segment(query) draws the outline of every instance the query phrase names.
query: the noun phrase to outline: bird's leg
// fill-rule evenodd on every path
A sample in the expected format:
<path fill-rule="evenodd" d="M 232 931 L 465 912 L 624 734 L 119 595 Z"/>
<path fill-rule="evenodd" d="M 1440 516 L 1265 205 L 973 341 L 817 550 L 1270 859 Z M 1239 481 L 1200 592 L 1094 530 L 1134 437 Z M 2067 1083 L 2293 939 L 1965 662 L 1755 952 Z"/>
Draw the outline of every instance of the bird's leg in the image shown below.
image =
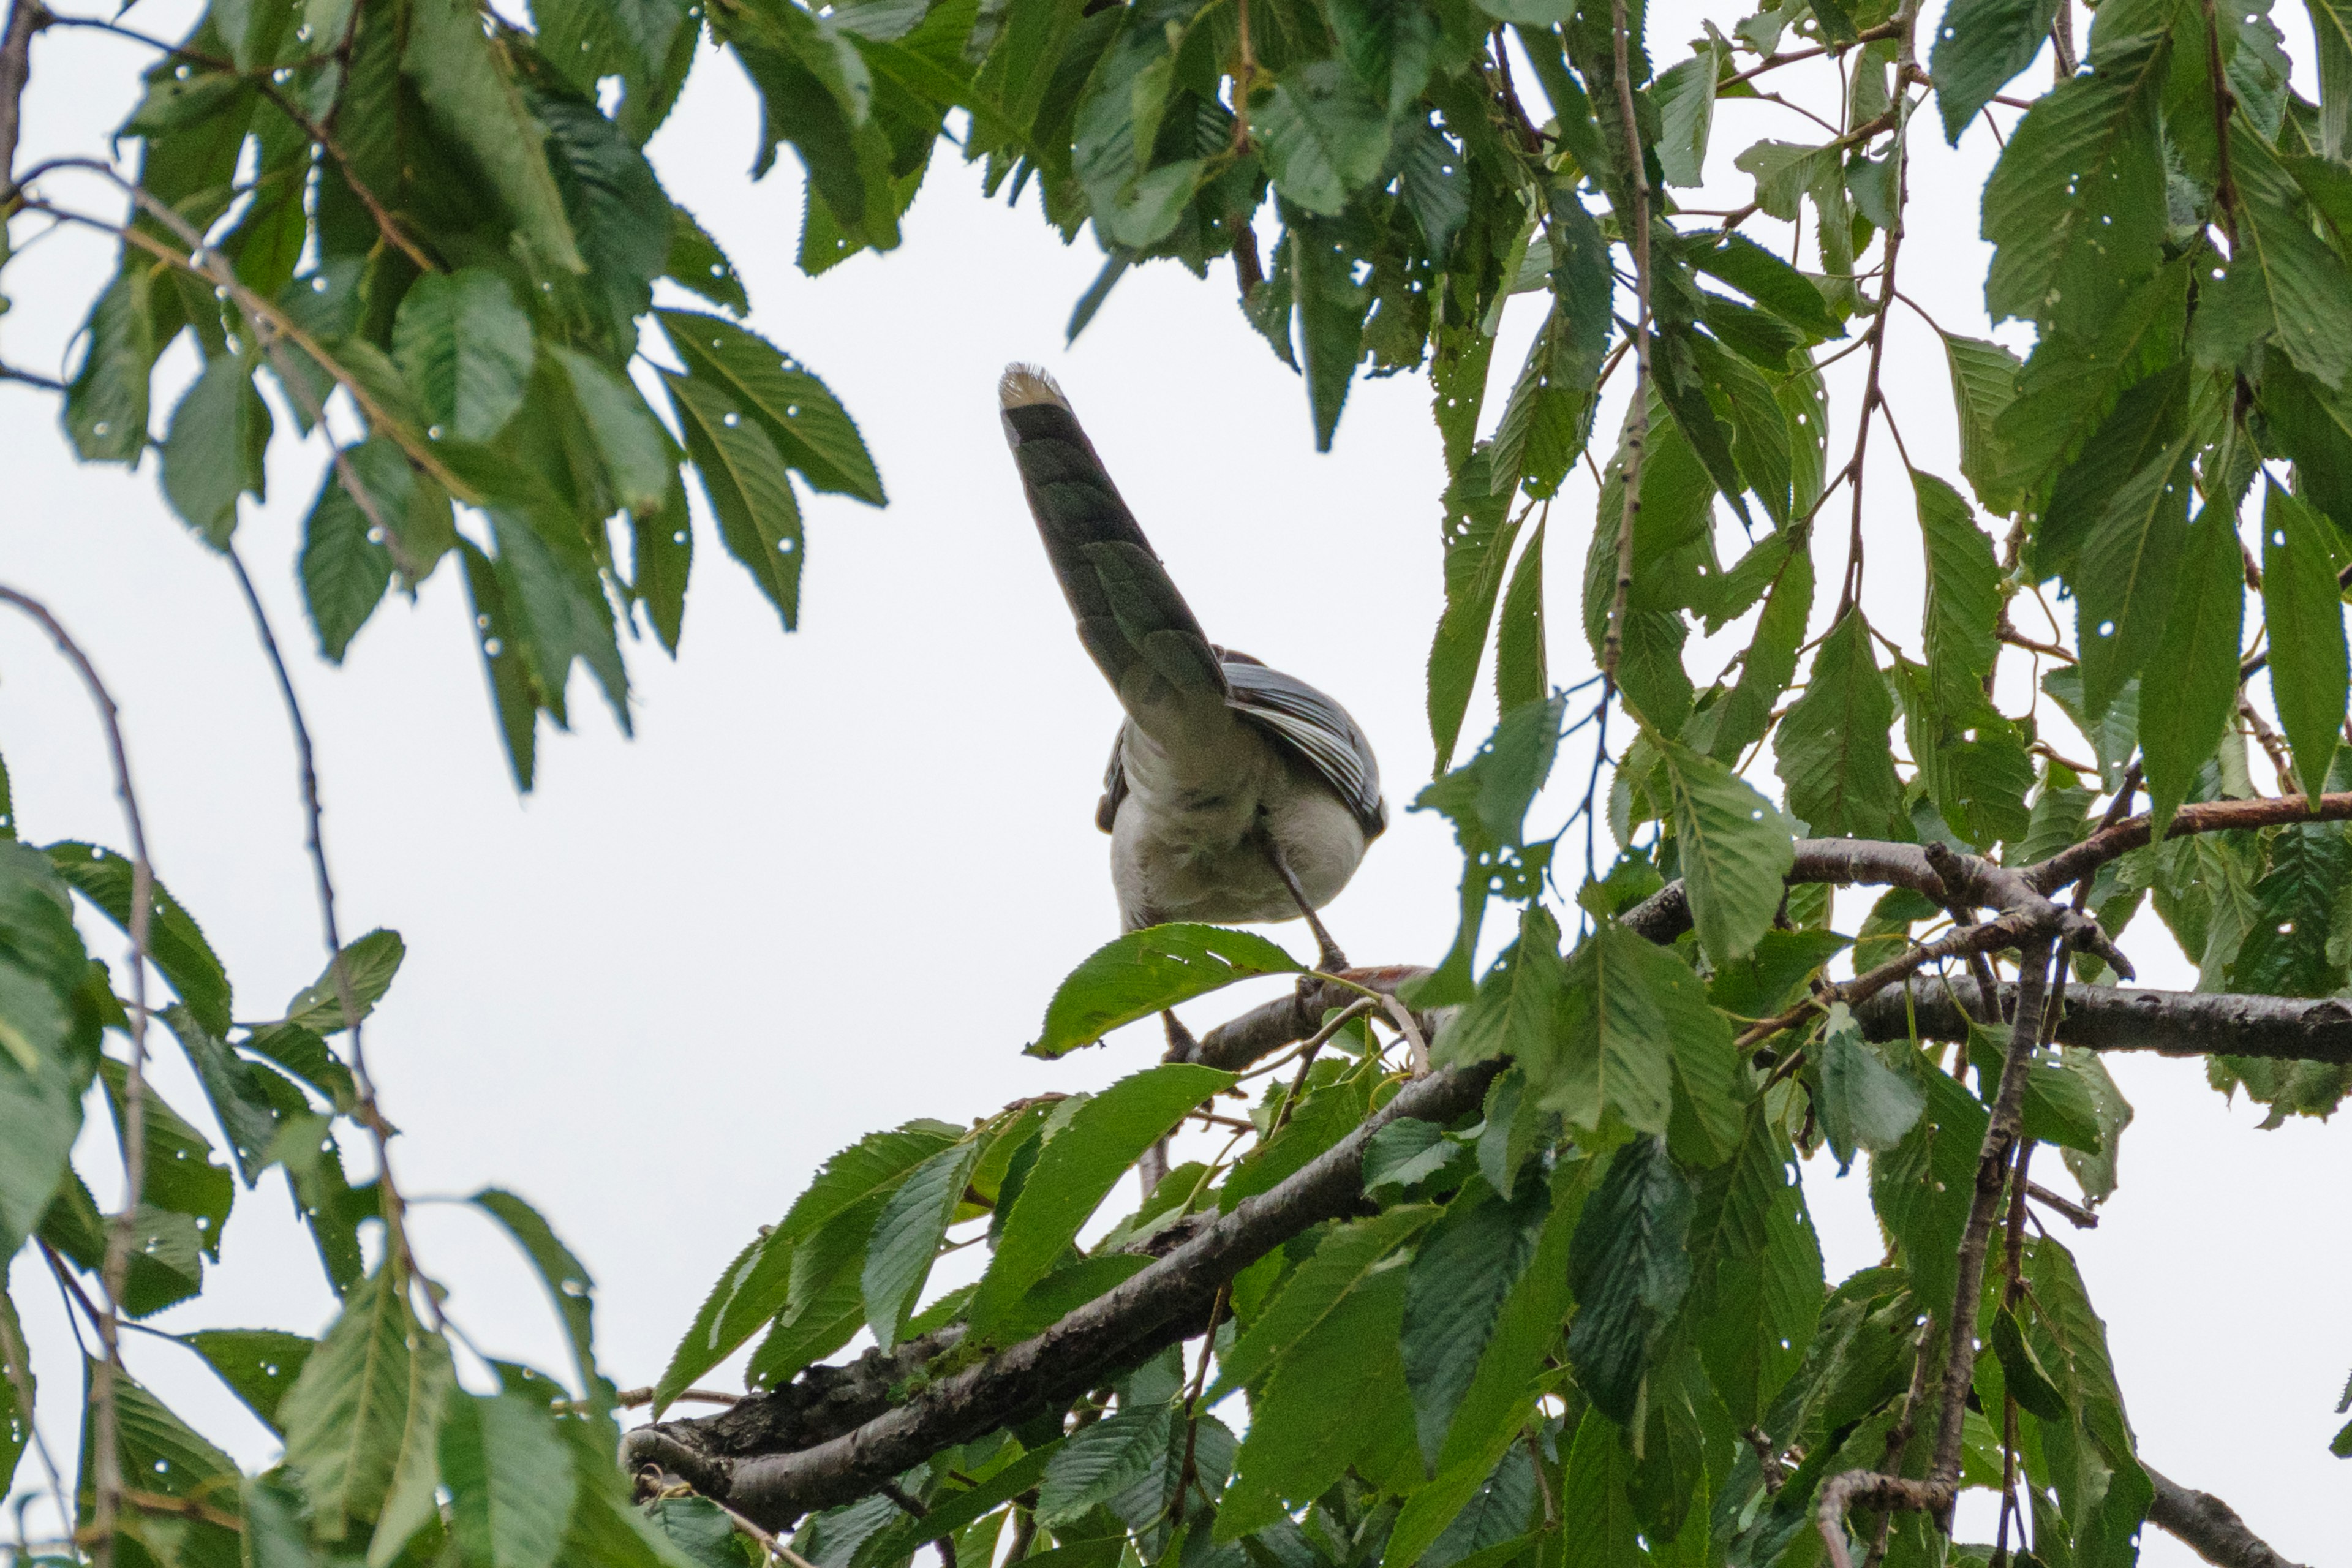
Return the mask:
<path fill-rule="evenodd" d="M 1348 961 L 1322 923 L 1271 836 L 1261 832 L 1260 840 L 1269 861 L 1297 905 L 1318 942 L 1319 950 L 1318 966 L 1325 973 L 1336 973 L 1348 967 Z"/>

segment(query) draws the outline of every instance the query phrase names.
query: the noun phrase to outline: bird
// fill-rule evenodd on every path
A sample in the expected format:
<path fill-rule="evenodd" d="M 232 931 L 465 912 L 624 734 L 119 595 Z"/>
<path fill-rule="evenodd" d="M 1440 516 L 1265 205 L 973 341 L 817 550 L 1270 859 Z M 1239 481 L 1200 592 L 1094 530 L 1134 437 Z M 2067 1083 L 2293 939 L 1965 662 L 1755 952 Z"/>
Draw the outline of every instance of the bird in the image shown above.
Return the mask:
<path fill-rule="evenodd" d="M 1318 942 L 1321 972 L 1337 973 L 1347 962 L 1317 913 L 1343 889 L 1388 822 L 1377 761 L 1366 734 L 1343 707 L 1318 689 L 1246 654 L 1211 643 L 1128 507 L 1057 384 L 1038 366 L 1013 363 L 998 384 L 1001 418 L 1044 547 L 1075 618 L 1079 637 L 1125 710 L 1109 759 L 1095 824 L 1111 837 L 1111 878 L 1124 931 L 1171 921 L 1276 922 L 1304 916 Z M 1171 1056 L 1191 1042 L 1170 1013 Z"/>

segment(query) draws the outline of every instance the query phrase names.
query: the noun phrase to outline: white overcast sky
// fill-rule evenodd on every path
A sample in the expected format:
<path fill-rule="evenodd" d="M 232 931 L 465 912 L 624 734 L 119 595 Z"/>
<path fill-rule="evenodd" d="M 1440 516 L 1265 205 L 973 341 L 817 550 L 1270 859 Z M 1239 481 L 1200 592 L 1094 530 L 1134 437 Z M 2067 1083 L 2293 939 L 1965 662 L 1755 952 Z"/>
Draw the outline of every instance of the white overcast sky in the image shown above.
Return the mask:
<path fill-rule="evenodd" d="M 1441 595 L 1436 498 L 1444 473 L 1421 377 L 1359 384 L 1329 456 L 1315 454 L 1301 385 L 1243 322 L 1224 263 L 1203 284 L 1164 262 L 1129 275 L 1075 348 L 1061 331 L 1100 261 L 1090 237 L 1065 249 L 1027 203 L 1010 212 L 944 149 L 894 256 L 862 256 L 814 281 L 794 271 L 801 195 L 794 161 L 751 184 L 758 105 L 733 63 L 710 54 L 651 152 L 668 187 L 722 243 L 751 288 L 754 326 L 824 375 L 865 428 L 892 503 L 812 502 L 802 631 L 788 637 L 700 518 L 682 657 L 631 644 L 637 739 L 625 742 L 584 679 L 571 689 L 577 733 L 542 736 L 537 793 L 519 800 L 501 759 L 455 564 L 378 613 L 339 670 L 316 658 L 291 567 L 322 458 L 320 447 L 273 446 L 268 504 L 247 507 L 238 537 L 294 665 L 320 752 L 344 931 L 399 928 L 410 957 L 368 1037 L 406 1191 L 457 1195 L 500 1184 L 536 1202 L 596 1276 L 604 1364 L 625 1385 L 651 1382 L 718 1270 L 838 1146 L 915 1115 L 965 1121 L 1022 1094 L 1096 1087 L 1157 1058 L 1156 1026 L 1055 1065 L 1019 1056 L 1058 977 L 1117 928 L 1093 807 L 1117 710 L 1072 635 L 1001 445 L 992 382 L 1016 357 L 1052 367 L 1210 634 L 1332 690 L 1380 748 L 1395 824 L 1328 917 L 1357 962 L 1433 962 L 1450 940 L 1458 861 L 1443 822 L 1402 809 L 1430 773 L 1423 668 Z M 2325 1447 L 2352 1352 L 2352 1149 L 2340 1128 L 2303 1121 L 2269 1133 L 2205 1088 L 2200 1064 L 2125 1057 L 2110 1063 L 2138 1113 L 2101 1229 L 2068 1235 L 2104 1314 L 2145 1456 L 2180 1481 L 2219 1491 L 2290 1558 L 2335 1563 L 2352 1534 L 2352 1485 Z M 229 964 L 242 1019 L 273 1016 L 321 961 L 287 726 L 229 573 L 164 508 L 152 474 L 76 465 L 45 393 L 0 384 L 0 579 L 45 599 L 89 648 L 119 698 L 157 868 Z M 123 840 L 88 702 L 33 629 L 0 618 L 0 736 L 26 836 Z M 1975 198 L 1994 147 L 1981 123 L 1949 152 L 1927 113 L 1917 126 L 1903 288 L 1956 330 L 1983 333 Z M 332 1305 L 276 1175 L 241 1201 L 213 1283 L 165 1325 L 323 1327 Z M 416 1247 L 483 1350 L 562 1364 L 539 1289 L 504 1240 L 469 1210 L 419 1211 Z M 37 43 L 25 157 L 97 149 L 134 102 L 142 50 L 89 33 L 50 32 Z M 58 233 L 9 268 L 5 360 L 54 374 L 111 256 L 89 235 Z M 1916 646 L 1920 575 L 1906 486 L 1882 429 L 1871 447 L 1869 602 L 1875 622 Z M 1907 311 L 1895 316 L 1885 383 L 1916 460 L 1958 480 L 1944 355 Z M 132 1338 L 131 1364 L 256 1464 L 268 1436 L 175 1347 Z M 1552 511 L 1553 673 L 1565 682 L 1590 670 L 1571 614 L 1594 501 L 1581 473 Z M 1815 1160 L 1805 1180 L 1835 1278 L 1880 1256 L 1864 1178 Z M 1729 160 L 1755 139 L 1821 140 L 1811 121 L 1771 104 L 1724 105 L 1699 206 L 1738 206 L 1751 193 Z M 36 1263 L 14 1270 L 62 1454 L 77 1369 L 57 1295 Z M 2151 914 L 2126 941 L 2155 984 L 2193 983 Z M 1540 306 L 1524 300 L 1507 317 L 1489 409 L 1497 411 Z M 1685 2 L 1658 8 L 1652 48 L 1663 68 L 1710 13 Z M 1832 371 L 1832 467 L 1850 444 L 1860 356 Z M 185 25 L 183 0 L 147 0 L 130 20 L 164 35 Z M 1702 685 L 1743 638 L 1738 628 L 1690 654 Z M 156 1077 L 175 1105 L 201 1110 L 185 1071 L 167 1058 Z M 1816 556 L 1823 583 L 1835 582 L 1843 529 L 1829 521 Z M 2186 1549 L 2151 1531 L 2146 1563 L 2189 1564 Z M 2311 58 L 2302 13 L 2281 8 L 2294 53 Z M 1482 687 L 1469 738 L 1493 717 Z"/>

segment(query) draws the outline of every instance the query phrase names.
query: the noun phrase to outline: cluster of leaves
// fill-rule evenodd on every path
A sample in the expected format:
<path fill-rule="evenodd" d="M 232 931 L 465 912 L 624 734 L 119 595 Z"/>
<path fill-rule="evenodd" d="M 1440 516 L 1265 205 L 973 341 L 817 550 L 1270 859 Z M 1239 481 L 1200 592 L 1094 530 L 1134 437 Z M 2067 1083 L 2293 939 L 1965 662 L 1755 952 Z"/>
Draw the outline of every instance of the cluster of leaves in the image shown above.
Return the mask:
<path fill-rule="evenodd" d="M 461 1384 L 434 1285 L 420 1279 L 400 1237 L 398 1199 L 375 1181 L 351 1183 L 337 1138 L 373 1113 L 330 1041 L 347 1026 L 332 968 L 266 1024 L 234 1023 L 231 983 L 194 919 L 158 883 L 152 895 L 147 952 L 173 996 L 152 1015 L 170 1031 L 206 1102 L 192 1118 L 142 1083 L 142 1173 L 117 1306 L 134 1323 L 198 1295 L 240 1197 L 279 1170 L 341 1308 L 320 1338 L 273 1327 L 146 1333 L 194 1355 L 284 1444 L 280 1462 L 251 1476 L 152 1392 L 119 1371 L 111 1381 L 123 1499 L 111 1544 L 115 1561 L 142 1568 L 231 1568 L 256 1561 L 291 1565 L 364 1558 L 376 1565 L 461 1562 L 478 1568 L 544 1568 L 560 1559 L 647 1568 L 689 1568 L 694 1559 L 671 1538 L 710 1539 L 709 1518 L 648 1519 L 614 1466 L 614 1386 L 594 1367 L 592 1281 L 540 1215 L 514 1194 L 488 1189 L 468 1201 L 509 1233 L 543 1279 L 571 1349 L 578 1401 L 550 1373 L 511 1363 L 479 1363 L 480 1393 Z M 91 1299 L 106 1300 L 107 1217 L 72 1162 L 86 1099 L 102 1083 L 123 1155 L 128 1069 L 103 1044 L 129 1035 L 131 1007 L 76 930 L 76 904 L 128 931 L 134 867 L 114 851 L 73 841 L 37 847 L 19 841 L 0 771 L 0 1256 L 39 1255 L 98 1328 Z M 16 1305 L 0 1292 L 0 1487 L 15 1477 L 33 1438 L 37 1392 Z M 379 930 L 348 945 L 341 968 L 362 1019 L 386 994 L 404 956 L 397 934 Z M 73 1518 L 82 1548 L 94 1544 L 97 1422 L 85 1420 Z"/>

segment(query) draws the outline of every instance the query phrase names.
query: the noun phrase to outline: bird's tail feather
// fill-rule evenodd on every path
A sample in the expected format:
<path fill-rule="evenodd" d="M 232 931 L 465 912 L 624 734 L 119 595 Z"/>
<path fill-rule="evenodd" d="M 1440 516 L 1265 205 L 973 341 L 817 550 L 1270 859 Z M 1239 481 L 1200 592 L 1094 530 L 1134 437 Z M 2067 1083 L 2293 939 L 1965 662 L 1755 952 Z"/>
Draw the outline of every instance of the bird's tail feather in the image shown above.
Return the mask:
<path fill-rule="evenodd" d="M 1124 502 L 1055 380 L 1037 366 L 1009 365 L 998 384 L 1002 418 L 1037 527 L 1088 651 L 1132 711 L 1160 682 L 1138 678 L 1157 675 L 1177 695 L 1226 693 L 1220 659 Z"/>

